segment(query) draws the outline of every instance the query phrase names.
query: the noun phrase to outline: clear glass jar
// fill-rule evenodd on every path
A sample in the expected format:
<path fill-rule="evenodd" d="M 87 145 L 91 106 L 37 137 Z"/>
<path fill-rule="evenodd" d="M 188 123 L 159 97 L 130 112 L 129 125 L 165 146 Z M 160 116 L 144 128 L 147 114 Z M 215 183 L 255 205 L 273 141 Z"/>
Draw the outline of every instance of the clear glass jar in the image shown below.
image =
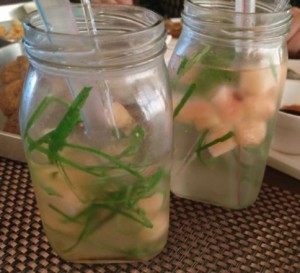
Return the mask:
<path fill-rule="evenodd" d="M 236 209 L 244 208 L 252 204 L 256 199 L 260 190 L 275 121 L 276 112 L 285 80 L 287 67 L 287 55 L 286 38 L 291 18 L 289 6 L 276 7 L 277 1 L 262 2 L 257 0 L 255 13 L 235 13 L 235 1 L 224 1 L 186 0 L 182 16 L 183 30 L 170 60 L 169 67 L 173 92 L 174 118 L 174 159 L 170 190 L 181 197 Z"/>
<path fill-rule="evenodd" d="M 95 263 L 140 261 L 151 258 L 160 252 L 166 243 L 169 224 L 169 213 L 170 173 L 172 145 L 172 107 L 168 73 L 164 60 L 165 44 L 165 32 L 162 18 L 151 11 L 140 7 L 112 5 L 93 6 L 95 21 L 99 34 L 89 35 L 86 30 L 81 5 L 73 7 L 80 34 L 45 33 L 38 13 L 31 15 L 24 21 L 25 35 L 24 42 L 25 50 L 30 62 L 30 67 L 24 89 L 20 113 L 21 129 L 26 155 L 45 232 L 54 251 L 64 259 L 75 262 Z"/>

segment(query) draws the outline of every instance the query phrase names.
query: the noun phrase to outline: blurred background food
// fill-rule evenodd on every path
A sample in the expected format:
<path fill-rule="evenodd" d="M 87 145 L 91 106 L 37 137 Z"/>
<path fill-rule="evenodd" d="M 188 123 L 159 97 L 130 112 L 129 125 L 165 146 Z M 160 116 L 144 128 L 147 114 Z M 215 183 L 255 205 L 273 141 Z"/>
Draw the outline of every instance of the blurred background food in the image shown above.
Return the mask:
<path fill-rule="evenodd" d="M 13 21 L 5 23 L 0 24 L 0 36 L 1 38 L 10 42 L 13 42 L 18 41 L 22 39 L 24 35 L 24 31 L 22 25 L 22 24 L 18 19 L 14 19 Z"/>
<path fill-rule="evenodd" d="M 0 71 L 0 109 L 6 118 L 4 125 L 3 130 L 4 131 L 15 134 L 19 134 L 19 108 L 24 80 L 26 74 L 29 66 L 29 62 L 25 56 L 20 55 L 14 60 L 4 65 Z"/>
<path fill-rule="evenodd" d="M 181 20 L 180 18 L 174 18 L 172 19 L 165 19 L 164 24 L 167 32 L 174 38 L 178 38 L 180 34 L 182 29 L 182 25 Z"/>
<path fill-rule="evenodd" d="M 21 40 L 24 36 L 24 32 L 21 20 L 30 12 L 34 10 L 35 6 L 33 2 L 23 3 L 26 1 L 7 1 L 3 6 L 1 0 L 0 13 L 0 135 L 2 142 L 6 136 L 2 132 L 6 133 L 6 132 L 19 135 L 19 108 L 22 92 L 24 80 L 28 67 L 28 60 L 23 54 L 23 48 Z"/>
<path fill-rule="evenodd" d="M 300 138 L 300 91 L 299 93 L 300 85 L 300 80 L 286 80 L 285 87 L 280 105 L 280 108 L 278 112 L 277 120 L 273 137 L 271 147 L 275 150 L 287 154 L 296 155 L 300 155 L 300 144 L 299 146 Z"/>

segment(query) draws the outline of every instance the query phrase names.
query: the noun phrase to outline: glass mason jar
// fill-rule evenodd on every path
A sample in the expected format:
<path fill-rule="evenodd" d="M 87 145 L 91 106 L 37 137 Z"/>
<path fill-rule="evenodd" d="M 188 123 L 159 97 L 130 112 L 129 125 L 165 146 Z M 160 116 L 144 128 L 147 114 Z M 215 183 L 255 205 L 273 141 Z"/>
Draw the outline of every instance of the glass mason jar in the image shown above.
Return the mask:
<path fill-rule="evenodd" d="M 54 251 L 64 259 L 75 262 L 97 263 L 138 261 L 151 258 L 160 252 L 166 243 L 169 224 L 169 213 L 170 173 L 172 146 L 172 106 L 168 73 L 164 60 L 165 44 L 165 32 L 162 18 L 151 11 L 140 7 L 111 5 L 93 6 L 95 21 L 99 34 L 91 35 L 87 33 L 83 12 L 80 5 L 73 6 L 80 34 L 52 33 L 45 32 L 39 15 L 35 13 L 24 20 L 25 35 L 24 42 L 25 50 L 30 62 L 30 67 L 25 84 L 20 112 L 21 130 L 27 160 L 43 225 L 49 241 Z"/>
<path fill-rule="evenodd" d="M 173 91 L 174 123 L 174 158 L 171 182 L 171 191 L 181 197 L 213 204 L 229 208 L 240 209 L 251 205 L 256 199 L 260 190 L 275 121 L 276 112 L 281 96 L 287 69 L 287 55 L 286 38 L 291 18 L 289 6 L 275 7 L 276 1 L 262 2 L 257 0 L 255 13 L 235 12 L 235 1 L 186 0 L 182 16 L 183 29 L 169 64 L 169 69 Z"/>

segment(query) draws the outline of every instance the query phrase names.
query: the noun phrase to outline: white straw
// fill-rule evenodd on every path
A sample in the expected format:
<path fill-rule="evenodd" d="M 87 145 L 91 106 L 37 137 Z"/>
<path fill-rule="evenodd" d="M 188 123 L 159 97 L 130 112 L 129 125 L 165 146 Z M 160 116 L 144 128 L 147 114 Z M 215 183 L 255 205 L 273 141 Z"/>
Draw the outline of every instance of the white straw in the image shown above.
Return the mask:
<path fill-rule="evenodd" d="M 72 7 L 69 0 L 35 0 L 36 5 L 44 25 L 47 34 L 53 32 L 73 34 L 80 34 L 76 24 L 76 20 L 72 11 Z M 113 113 L 111 93 L 107 84 L 106 81 L 91 80 L 89 84 L 94 88 L 90 95 L 90 100 L 92 103 L 92 107 L 88 107 L 84 112 L 83 122 L 89 136 L 92 138 L 95 133 L 91 126 L 92 124 L 96 124 L 103 115 L 99 106 L 102 100 L 101 91 L 101 87 L 105 87 L 105 97 L 103 100 L 103 104 L 107 105 L 109 111 L 110 121 L 114 128 L 117 136 L 120 136 Z M 86 27 L 89 33 L 94 35 L 97 34 L 97 29 L 92 11 L 90 0 L 81 0 L 81 2 L 86 22 Z M 71 82 L 67 77 L 66 82 L 73 98 L 76 97 L 77 91 L 76 93 L 77 86 L 82 84 L 75 80 Z M 96 51 L 99 51 L 99 47 L 98 42 L 95 37 L 95 47 Z M 51 35 L 47 35 L 50 43 L 56 43 L 51 39 Z M 78 43 L 82 42 L 79 38 Z"/>
<path fill-rule="evenodd" d="M 255 13 L 256 1 L 257 0 L 236 0 L 235 3 L 235 12 L 240 13 L 246 14 L 251 13 Z M 247 18 L 246 16 L 240 15 L 242 16 L 236 16 L 236 23 L 238 27 L 251 27 L 253 23 L 253 18 Z"/>
<path fill-rule="evenodd" d="M 90 0 L 81 0 L 81 3 L 83 8 L 86 24 L 88 31 L 93 34 L 97 34 L 97 29 L 94 18 L 92 11 L 91 3 Z M 90 26 L 91 24 L 91 28 Z"/>
<path fill-rule="evenodd" d="M 69 0 L 35 0 L 35 2 L 45 28 L 47 34 L 54 32 L 66 33 L 77 34 L 78 30 L 76 24 L 75 18 L 72 12 L 72 8 Z M 75 97 L 75 92 L 68 78 L 66 81 L 69 88 L 72 96 Z M 50 43 L 53 43 L 53 40 L 51 39 L 51 35 L 47 35 Z"/>
<path fill-rule="evenodd" d="M 49 34 L 52 32 L 64 33 L 75 34 L 79 33 L 74 15 L 72 11 L 72 7 L 69 0 L 35 0 L 35 2 L 45 28 L 49 42 L 51 43 L 55 43 Z M 73 83 L 71 83 L 70 79 L 66 78 L 66 83 L 70 91 L 71 97 L 75 98 L 77 94 L 75 87 Z M 89 127 L 85 119 L 82 117 L 85 128 L 89 131 Z"/>
<path fill-rule="evenodd" d="M 255 0 L 236 0 L 235 3 L 235 10 L 236 12 L 247 13 L 255 13 L 255 7 L 256 5 Z"/>
<path fill-rule="evenodd" d="M 289 5 L 289 1 L 287 0 L 279 0 L 274 10 L 275 12 L 283 10 Z"/>
<path fill-rule="evenodd" d="M 91 96 L 94 102 L 95 103 L 99 102 L 99 99 L 102 100 L 103 105 L 108 107 L 107 108 L 107 112 L 110 120 L 109 121 L 110 123 L 114 128 L 115 133 L 117 138 L 121 138 L 121 135 L 117 126 L 112 104 L 113 104 L 113 99 L 110 91 L 109 86 L 106 80 L 97 81 L 99 80 L 96 81 L 97 92 L 93 92 L 92 91 Z M 81 4 L 83 9 L 84 14 L 86 23 L 86 27 L 89 33 L 93 34 L 94 35 L 98 33 L 97 27 L 95 21 L 90 0 L 81 0 Z M 100 50 L 99 44 L 97 38 L 95 38 L 95 46 L 96 50 Z M 98 108 L 96 104 L 95 109 L 99 109 Z M 103 94 L 103 96 L 100 95 Z M 96 114 L 96 110 L 95 111 Z"/>
<path fill-rule="evenodd" d="M 255 13 L 256 5 L 256 0 L 235 0 L 235 12 L 237 13 L 235 16 L 235 24 L 237 28 L 241 28 L 243 29 L 248 28 L 252 28 L 255 23 L 255 18 L 251 16 L 246 15 L 248 14 Z M 243 52 L 245 53 L 251 51 L 251 47 L 249 45 L 247 49 L 244 48 L 242 49 L 240 41 L 236 41 L 236 51 L 239 52 Z M 242 35 L 246 37 L 248 35 L 246 31 L 244 29 Z"/>
<path fill-rule="evenodd" d="M 69 0 L 35 0 L 36 5 L 47 32 L 56 32 L 74 34 L 78 33 L 78 31 L 74 15 L 73 16 L 71 5 Z"/>

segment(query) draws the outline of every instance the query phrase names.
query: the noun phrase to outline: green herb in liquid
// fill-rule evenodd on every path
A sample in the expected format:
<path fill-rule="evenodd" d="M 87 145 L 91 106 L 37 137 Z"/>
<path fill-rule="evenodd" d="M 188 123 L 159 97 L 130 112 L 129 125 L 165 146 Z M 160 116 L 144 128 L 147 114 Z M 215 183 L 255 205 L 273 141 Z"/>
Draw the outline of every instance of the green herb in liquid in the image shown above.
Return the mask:
<path fill-rule="evenodd" d="M 216 54 L 210 46 L 206 46 L 202 51 L 190 59 L 184 56 L 177 70 L 177 79 L 179 79 L 195 64 L 201 60 L 202 67 L 199 72 L 199 76 L 194 82 L 190 84 L 185 93 L 176 107 L 173 113 L 173 119 L 177 116 L 186 103 L 192 96 L 196 90 L 202 94 L 203 94 L 211 90 L 213 87 L 218 85 L 223 82 L 232 82 L 236 81 L 236 73 L 229 71 L 221 71 L 213 67 L 223 67 L 230 62 L 232 62 L 234 57 L 235 57 L 234 53 L 226 51 L 221 53 L 216 59 L 215 54 Z M 205 130 L 199 138 L 199 140 L 195 151 L 199 160 L 203 163 L 204 161 L 201 156 L 202 151 L 220 142 L 223 142 L 230 138 L 234 136 L 234 132 L 230 132 L 219 138 L 209 143 L 205 143 L 205 138 L 209 131 Z"/>
<path fill-rule="evenodd" d="M 66 165 L 99 178 L 109 180 L 110 178 L 109 174 L 111 170 L 121 170 L 131 175 L 136 178 L 135 184 L 122 186 L 117 190 L 108 194 L 103 200 L 96 200 L 92 202 L 75 216 L 69 215 L 59 208 L 50 203 L 49 208 L 62 217 L 66 223 L 71 223 L 81 221 L 85 223 L 81 231 L 73 245 L 64 251 L 68 252 L 75 248 L 82 240 L 92 233 L 102 225 L 119 214 L 136 222 L 147 228 L 153 228 L 152 224 L 148 219 L 143 209 L 139 208 L 137 204 L 139 200 L 149 197 L 153 193 L 154 189 L 165 174 L 162 168 L 158 168 L 154 174 L 148 176 L 144 176 L 138 171 L 122 161 L 123 158 L 132 156 L 138 152 L 144 140 L 144 129 L 140 126 L 136 126 L 128 136 L 130 143 L 120 154 L 113 156 L 103 151 L 90 147 L 69 143 L 67 139 L 74 129 L 81 123 L 80 112 L 88 97 L 91 91 L 92 87 L 84 87 L 75 99 L 72 104 L 68 104 L 56 97 L 48 97 L 43 100 L 32 115 L 25 128 L 24 138 L 28 145 L 28 157 L 34 150 L 47 156 L 51 164 L 55 164 L 62 173 L 71 190 L 72 190 L 72 182 L 69 178 L 66 171 L 64 169 Z M 62 105 L 68 109 L 55 129 L 36 140 L 30 136 L 30 130 L 42 115 L 47 108 L 51 103 L 57 103 Z M 67 148 L 88 153 L 92 156 L 97 156 L 107 161 L 109 165 L 93 166 L 88 166 L 77 163 L 70 159 L 65 157 L 60 152 L 65 148 Z M 50 195 L 60 196 L 61 195 L 52 189 L 44 187 L 44 190 Z M 102 210 L 111 212 L 105 217 L 95 217 Z M 83 201 L 75 193 L 79 202 Z"/>

